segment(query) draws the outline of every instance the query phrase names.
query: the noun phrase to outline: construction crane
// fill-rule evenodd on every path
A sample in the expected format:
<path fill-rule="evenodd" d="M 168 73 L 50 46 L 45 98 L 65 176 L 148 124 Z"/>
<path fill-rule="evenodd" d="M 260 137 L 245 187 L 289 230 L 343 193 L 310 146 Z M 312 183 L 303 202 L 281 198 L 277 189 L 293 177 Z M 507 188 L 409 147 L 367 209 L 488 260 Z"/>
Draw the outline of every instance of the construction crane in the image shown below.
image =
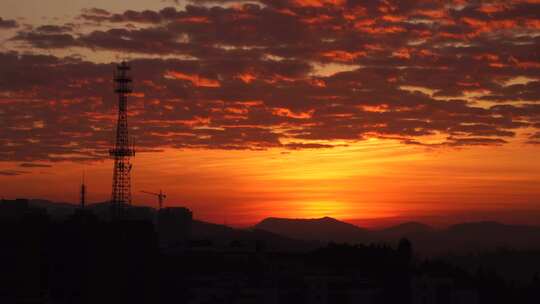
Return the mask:
<path fill-rule="evenodd" d="M 163 202 L 166 197 L 166 196 L 161 189 L 159 193 L 150 192 L 146 191 L 142 191 L 140 192 L 156 196 L 158 199 L 159 209 L 162 209 L 163 207 Z"/>

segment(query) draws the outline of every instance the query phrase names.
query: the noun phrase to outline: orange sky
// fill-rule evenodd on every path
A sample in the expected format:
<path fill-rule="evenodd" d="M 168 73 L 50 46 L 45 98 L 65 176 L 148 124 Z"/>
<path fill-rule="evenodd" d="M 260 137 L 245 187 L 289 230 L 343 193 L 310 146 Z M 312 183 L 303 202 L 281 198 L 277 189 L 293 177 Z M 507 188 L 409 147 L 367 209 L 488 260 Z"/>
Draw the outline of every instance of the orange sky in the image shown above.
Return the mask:
<path fill-rule="evenodd" d="M 197 218 L 220 223 L 225 222 L 236 225 L 248 225 L 269 216 L 307 218 L 329 216 L 373 226 L 385 223 L 384 218 L 430 221 L 434 223 L 460 221 L 468 211 L 508 211 L 508 215 L 516 211 L 540 211 L 538 200 L 540 193 L 540 165 L 537 148 L 514 143 L 495 149 L 490 147 L 433 149 L 405 145 L 389 140 L 372 139 L 345 147 L 319 150 L 283 151 L 277 148 L 264 151 L 170 150 L 160 153 L 140 153 L 133 160 L 133 191 L 135 204 L 155 206 L 155 199 L 139 192 L 143 190 L 154 191 L 161 189 L 168 194 L 167 204 L 185 206 L 193 210 Z M 85 164 L 68 162 L 54 163 L 52 168 L 31 168 L 32 173 L 18 176 L 0 176 L 0 184 L 10 186 L 2 188 L 2 195 L 9 198 L 20 197 L 45 198 L 53 200 L 74 202 L 78 200 L 78 190 L 82 172 L 86 172 L 89 201 L 94 202 L 107 200 L 110 196 L 112 160 Z M 16 169 L 16 163 L 1 162 L 0 169 Z M 466 219 L 494 219 L 480 213 Z M 532 216 L 526 222 L 535 222 Z"/>
<path fill-rule="evenodd" d="M 98 203 L 111 198 L 112 162 L 105 153 L 111 145 L 117 105 L 112 86 L 113 62 L 128 58 L 132 67 L 135 92 L 129 99 L 129 128 L 139 150 L 133 161 L 132 184 L 135 204 L 156 206 L 156 199 L 139 191 L 165 191 L 168 205 L 189 206 L 199 219 L 245 227 L 267 217 L 333 217 L 366 226 L 378 226 L 413 220 L 439 225 L 471 220 L 495 220 L 514 223 L 540 224 L 540 55 L 540 24 L 538 20 L 540 2 L 532 0 L 490 1 L 307 0 L 283 1 L 262 0 L 232 1 L 74 0 L 70 1 L 6 0 L 0 2 L 0 184 L 0 196 L 38 198 L 76 203 L 81 175 L 86 171 L 89 201 Z"/>

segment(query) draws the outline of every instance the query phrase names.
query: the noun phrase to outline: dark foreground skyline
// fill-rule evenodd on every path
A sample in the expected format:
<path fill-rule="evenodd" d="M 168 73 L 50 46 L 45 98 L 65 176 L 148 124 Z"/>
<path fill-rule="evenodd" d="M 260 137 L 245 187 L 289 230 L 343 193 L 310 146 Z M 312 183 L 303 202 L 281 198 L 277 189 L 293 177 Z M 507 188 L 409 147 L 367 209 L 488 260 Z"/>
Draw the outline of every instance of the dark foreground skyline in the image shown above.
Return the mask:
<path fill-rule="evenodd" d="M 194 221 L 188 208 L 171 207 L 155 210 L 125 206 L 121 213 L 112 212 L 109 205 L 72 209 L 61 217 L 50 215 L 45 209 L 34 207 L 25 200 L 0 202 L 0 241 L 4 249 L 0 252 L 1 274 L 0 300 L 5 303 L 89 303 L 104 302 L 127 303 L 430 303 L 474 304 L 479 303 L 537 303 L 540 284 L 540 248 L 534 247 L 487 247 L 477 251 L 471 246 L 432 255 L 418 252 L 416 244 L 403 236 L 421 233 L 425 227 L 410 226 L 386 231 L 386 241 L 355 243 L 332 242 L 330 238 L 351 236 L 351 226 L 328 218 L 314 222 L 287 222 L 273 218 L 252 230 L 237 230 L 225 226 Z M 527 236 L 532 244 L 540 237 L 540 227 L 532 234 L 523 227 L 501 227 L 485 225 L 453 228 L 465 232 L 465 242 L 479 242 L 481 235 L 498 234 L 500 239 Z M 300 238 L 295 239 L 262 229 L 282 229 L 281 233 L 287 233 L 286 225 L 293 229 L 288 231 Z M 306 224 L 311 233 L 304 239 L 300 239 Z M 435 241 L 429 238 L 417 243 Z"/>

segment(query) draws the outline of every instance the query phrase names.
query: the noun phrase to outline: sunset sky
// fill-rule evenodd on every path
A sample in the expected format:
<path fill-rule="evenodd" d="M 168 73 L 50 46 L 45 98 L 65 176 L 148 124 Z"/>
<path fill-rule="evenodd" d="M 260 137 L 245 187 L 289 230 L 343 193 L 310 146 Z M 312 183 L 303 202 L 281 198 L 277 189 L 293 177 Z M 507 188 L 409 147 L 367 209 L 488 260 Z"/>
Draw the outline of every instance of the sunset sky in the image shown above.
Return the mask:
<path fill-rule="evenodd" d="M 110 200 L 113 164 L 107 153 L 113 142 L 117 107 L 112 80 L 115 61 L 130 60 L 135 89 L 129 100 L 129 124 L 138 152 L 133 161 L 132 186 L 135 205 L 156 206 L 156 199 L 139 191 L 165 191 L 168 205 L 188 206 L 199 219 L 245 227 L 269 216 L 303 218 L 329 216 L 370 227 L 412 220 L 438 225 L 477 220 L 495 220 L 509 223 L 540 224 L 540 0 L 479 1 L 393 0 L 257 0 L 249 1 L 115 0 L 1 0 L 0 11 L 0 198 L 26 197 L 77 203 L 79 184 L 85 171 L 90 203 Z"/>

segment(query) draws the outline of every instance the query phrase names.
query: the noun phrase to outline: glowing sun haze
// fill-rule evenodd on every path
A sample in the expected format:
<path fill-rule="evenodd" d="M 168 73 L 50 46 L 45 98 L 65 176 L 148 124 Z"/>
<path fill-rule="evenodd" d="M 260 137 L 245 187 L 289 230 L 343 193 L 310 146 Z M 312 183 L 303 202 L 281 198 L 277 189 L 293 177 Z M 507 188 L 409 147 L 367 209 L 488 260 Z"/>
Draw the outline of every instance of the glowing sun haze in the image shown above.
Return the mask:
<path fill-rule="evenodd" d="M 191 1 L 14 1 L 0 2 L 0 196 L 7 198 L 24 197 L 76 202 L 82 171 L 86 172 L 90 202 L 102 202 L 111 198 L 112 162 L 105 153 L 113 141 L 117 102 L 112 89 L 112 62 L 128 57 L 132 65 L 135 91 L 129 98 L 130 134 L 136 139 L 138 154 L 133 160 L 133 192 L 136 205 L 156 205 L 155 199 L 139 191 L 164 191 L 168 196 L 166 204 L 189 206 L 200 219 L 246 226 L 266 217 L 315 217 L 330 216 L 368 226 L 411 220 L 442 224 L 471 220 L 495 220 L 513 223 L 540 224 L 540 148 L 540 3 L 536 1 L 392 1 L 315 0 Z"/>

